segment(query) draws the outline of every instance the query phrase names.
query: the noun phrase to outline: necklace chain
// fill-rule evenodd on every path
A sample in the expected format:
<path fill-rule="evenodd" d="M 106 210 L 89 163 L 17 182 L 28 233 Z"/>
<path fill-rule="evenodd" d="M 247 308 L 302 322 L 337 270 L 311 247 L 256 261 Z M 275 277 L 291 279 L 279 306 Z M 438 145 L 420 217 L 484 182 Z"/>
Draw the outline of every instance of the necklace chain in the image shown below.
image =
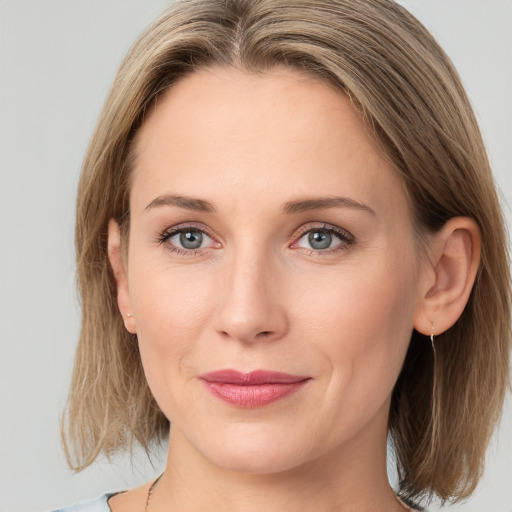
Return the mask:
<path fill-rule="evenodd" d="M 149 506 L 151 498 L 159 483 L 164 473 L 162 473 L 151 485 L 149 489 L 146 501 L 145 510 L 145 512 L 149 512 Z"/>

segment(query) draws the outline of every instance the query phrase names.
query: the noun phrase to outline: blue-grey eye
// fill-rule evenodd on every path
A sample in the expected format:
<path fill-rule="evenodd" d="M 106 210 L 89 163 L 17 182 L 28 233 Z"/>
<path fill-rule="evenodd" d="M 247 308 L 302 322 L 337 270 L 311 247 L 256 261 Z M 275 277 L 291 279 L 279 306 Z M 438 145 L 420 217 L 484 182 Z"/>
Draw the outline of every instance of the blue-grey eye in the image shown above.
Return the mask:
<path fill-rule="evenodd" d="M 221 247 L 221 244 L 208 235 L 203 229 L 192 226 L 182 226 L 184 227 L 176 226 L 177 227 L 171 228 L 157 238 L 160 244 L 165 244 L 171 251 L 178 252 L 179 255 L 194 254 L 194 251 L 206 249 L 217 249 Z"/>
<path fill-rule="evenodd" d="M 321 252 L 329 250 L 334 250 L 348 246 L 352 243 L 352 239 L 348 233 L 345 235 L 340 229 L 340 232 L 334 228 L 322 227 L 317 227 L 306 231 L 292 246 L 296 247 Z"/>
<path fill-rule="evenodd" d="M 166 237 L 170 244 L 170 245 L 181 249 L 190 250 L 194 250 L 205 247 L 204 246 L 213 242 L 211 238 L 202 231 L 198 229 L 190 228 L 183 228 Z"/>
<path fill-rule="evenodd" d="M 186 249 L 192 250 L 197 249 L 201 247 L 203 242 L 203 235 L 202 231 L 189 229 L 183 231 L 179 233 L 179 242 L 182 247 Z"/>
<path fill-rule="evenodd" d="M 308 241 L 312 249 L 319 250 L 325 249 L 330 247 L 333 239 L 332 233 L 324 230 L 317 230 L 315 231 L 310 231 L 308 234 Z"/>

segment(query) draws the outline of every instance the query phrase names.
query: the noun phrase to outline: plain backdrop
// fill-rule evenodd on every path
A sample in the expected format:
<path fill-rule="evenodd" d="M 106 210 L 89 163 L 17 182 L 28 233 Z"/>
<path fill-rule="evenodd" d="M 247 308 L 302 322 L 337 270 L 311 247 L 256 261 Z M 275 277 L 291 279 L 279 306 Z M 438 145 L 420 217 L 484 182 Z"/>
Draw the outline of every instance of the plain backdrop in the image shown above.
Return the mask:
<path fill-rule="evenodd" d="M 113 490 L 121 490 L 150 479 L 160 471 L 163 461 L 156 453 L 152 465 L 138 452 L 132 462 L 122 455 L 110 465 L 103 461 L 75 476 L 67 468 L 59 442 L 59 419 L 67 392 L 78 331 L 79 319 L 74 281 L 73 224 L 75 192 L 81 161 L 106 93 L 120 60 L 141 30 L 169 4 L 162 0 L 0 0 L 0 400 L 0 512 L 44 511 Z M 402 2 L 433 32 L 459 69 L 479 118 L 502 197 L 508 221 L 512 226 L 512 174 L 510 168 L 512 160 L 512 0 L 406 0 Z M 485 476 L 472 500 L 451 509 L 469 512 L 512 512 L 512 404 L 509 396 L 503 419 L 489 451 Z"/>

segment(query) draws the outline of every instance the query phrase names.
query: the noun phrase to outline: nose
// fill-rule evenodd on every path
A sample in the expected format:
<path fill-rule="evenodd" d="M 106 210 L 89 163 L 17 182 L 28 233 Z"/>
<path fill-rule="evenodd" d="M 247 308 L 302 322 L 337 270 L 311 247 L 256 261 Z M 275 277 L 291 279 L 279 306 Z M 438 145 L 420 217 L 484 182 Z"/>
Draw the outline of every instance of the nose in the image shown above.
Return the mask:
<path fill-rule="evenodd" d="M 253 255 L 245 257 L 241 255 L 229 263 L 226 271 L 222 276 L 222 283 L 219 287 L 220 296 L 215 314 L 214 325 L 215 330 L 223 337 L 245 343 L 250 343 L 258 341 L 274 341 L 283 337 L 288 328 L 288 320 L 285 305 L 279 298 L 283 296 L 283 291 L 280 287 L 279 270 L 274 268 L 266 255 L 260 257 Z"/>

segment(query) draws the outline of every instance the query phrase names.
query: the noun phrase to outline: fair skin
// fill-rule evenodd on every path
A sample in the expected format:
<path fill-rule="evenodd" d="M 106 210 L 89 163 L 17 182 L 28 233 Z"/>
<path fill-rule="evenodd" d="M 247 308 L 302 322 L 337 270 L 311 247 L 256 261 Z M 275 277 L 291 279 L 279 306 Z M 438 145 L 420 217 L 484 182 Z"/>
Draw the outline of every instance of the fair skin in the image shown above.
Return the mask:
<path fill-rule="evenodd" d="M 204 69 L 181 80 L 156 102 L 139 133 L 130 199 L 130 228 L 127 254 L 123 253 L 118 226 L 113 220 L 109 227 L 109 255 L 118 286 L 118 304 L 128 330 L 137 335 L 145 373 L 155 399 L 172 424 L 166 472 L 151 500 L 150 511 L 344 511 L 404 511 L 388 483 L 386 471 L 387 421 L 391 394 L 405 356 L 413 328 L 429 335 L 434 321 L 439 334 L 457 320 L 469 295 L 478 262 L 478 230 L 470 219 L 454 218 L 440 232 L 428 240 L 428 254 L 421 253 L 414 241 L 410 207 L 398 176 L 345 96 L 319 81 L 283 67 L 256 75 L 236 70 Z M 207 392 L 202 374 L 230 368 L 244 373 L 262 369 L 307 377 L 299 390 L 274 402 L 253 407 L 237 406 Z M 110 506 L 114 512 L 143 511 L 148 486 L 111 497 Z"/>

